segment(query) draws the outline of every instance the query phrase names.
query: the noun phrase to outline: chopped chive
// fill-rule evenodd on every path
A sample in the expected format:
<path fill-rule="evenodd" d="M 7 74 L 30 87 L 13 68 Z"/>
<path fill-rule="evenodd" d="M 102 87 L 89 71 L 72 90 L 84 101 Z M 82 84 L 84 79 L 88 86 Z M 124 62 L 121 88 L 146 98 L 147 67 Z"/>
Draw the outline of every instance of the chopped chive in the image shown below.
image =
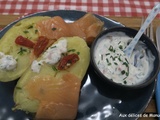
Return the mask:
<path fill-rule="evenodd" d="M 53 27 L 55 28 L 52 28 L 53 32 L 54 31 L 58 28 Z"/>
<path fill-rule="evenodd" d="M 114 51 L 113 46 L 110 46 L 108 50 L 112 52 Z"/>
<path fill-rule="evenodd" d="M 118 44 L 120 44 L 122 42 L 120 41 Z"/>
<path fill-rule="evenodd" d="M 109 57 L 113 59 L 111 60 L 115 60 L 116 59 L 112 56 Z"/>
<path fill-rule="evenodd" d="M 106 59 L 107 63 L 109 63 L 109 61 L 110 60 Z"/>
<path fill-rule="evenodd" d="M 122 80 L 124 80 L 129 76 L 127 76 Z"/>
<path fill-rule="evenodd" d="M 114 61 L 117 57 L 116 55 L 114 58 Z"/>
<path fill-rule="evenodd" d="M 125 74 L 125 70 L 122 70 L 121 73 L 123 76 Z"/>
<path fill-rule="evenodd" d="M 123 83 L 126 84 L 127 84 L 127 83 L 126 79 Z"/>
<path fill-rule="evenodd" d="M 129 64 L 128 60 L 125 58 L 126 62 Z"/>
<path fill-rule="evenodd" d="M 77 50 L 73 49 L 69 49 L 71 50 L 68 50 L 68 52 L 75 52 Z"/>
<path fill-rule="evenodd" d="M 26 33 L 25 34 L 30 32 L 26 30 L 22 32 Z"/>
<path fill-rule="evenodd" d="M 121 49 L 122 51 L 123 47 L 122 44 L 121 46 L 120 44 L 119 49 Z"/>
<path fill-rule="evenodd" d="M 20 50 L 17 54 L 23 55 L 25 51 L 26 53 L 27 51 L 27 49 L 25 49 L 21 47 L 20 46 Z"/>
<path fill-rule="evenodd" d="M 128 67 L 128 63 L 127 62 L 123 62 L 123 66 L 124 64 L 127 68 Z"/>
<path fill-rule="evenodd" d="M 22 88 L 21 87 L 17 87 L 15 88 L 21 90 Z"/>
<path fill-rule="evenodd" d="M 67 54 L 66 53 L 62 53 L 62 56 L 66 56 Z"/>
<path fill-rule="evenodd" d="M 119 55 L 118 60 L 121 61 L 122 61 Z"/>
<path fill-rule="evenodd" d="M 115 62 L 114 63 L 115 65 L 119 65 Z"/>
<path fill-rule="evenodd" d="M 36 29 L 35 32 L 35 34 L 39 31 Z"/>
<path fill-rule="evenodd" d="M 108 66 L 112 65 L 110 64 L 112 63 L 108 63 Z"/>
<path fill-rule="evenodd" d="M 56 67 L 54 66 L 52 66 L 52 68 L 54 71 L 58 71 Z"/>
<path fill-rule="evenodd" d="M 111 54 L 109 53 L 105 54 L 106 56 Z"/>
<path fill-rule="evenodd" d="M 130 73 L 126 72 L 126 76 L 129 76 L 129 74 Z"/>
<path fill-rule="evenodd" d="M 80 52 L 77 52 L 77 55 L 80 55 Z"/>
<path fill-rule="evenodd" d="M 103 60 L 103 55 L 101 55 L 101 60 Z"/>
<path fill-rule="evenodd" d="M 56 46 L 52 46 L 51 49 L 54 48 L 58 47 Z"/>
<path fill-rule="evenodd" d="M 27 28 L 28 29 L 34 28 L 33 27 L 33 25 L 32 25 Z"/>

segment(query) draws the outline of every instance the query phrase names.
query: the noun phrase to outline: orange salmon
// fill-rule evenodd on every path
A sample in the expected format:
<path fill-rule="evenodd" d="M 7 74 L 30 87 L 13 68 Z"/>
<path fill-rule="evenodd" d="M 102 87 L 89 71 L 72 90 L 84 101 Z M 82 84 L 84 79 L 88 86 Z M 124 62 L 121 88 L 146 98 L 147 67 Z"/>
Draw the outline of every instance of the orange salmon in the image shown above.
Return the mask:
<path fill-rule="evenodd" d="M 39 100 L 40 104 L 40 105 L 36 114 L 36 118 L 39 119 L 52 119 L 56 120 L 63 119 L 73 119 L 76 117 L 78 105 L 79 96 L 81 81 L 79 78 L 72 74 L 69 73 L 64 75 L 63 74 L 62 78 L 54 78 L 50 76 L 39 77 L 35 77 L 27 84 L 25 88 L 29 93 L 30 99 L 35 99 Z"/>
<path fill-rule="evenodd" d="M 48 38 L 49 39 L 56 39 L 56 40 L 61 37 L 69 37 L 78 36 L 84 39 L 89 44 L 91 44 L 97 35 L 102 31 L 104 23 L 92 14 L 90 13 L 88 13 L 82 17 L 74 22 L 72 23 L 66 23 L 61 17 L 57 16 L 43 20 L 37 23 L 36 26 L 37 27 L 39 36 L 44 36 Z"/>

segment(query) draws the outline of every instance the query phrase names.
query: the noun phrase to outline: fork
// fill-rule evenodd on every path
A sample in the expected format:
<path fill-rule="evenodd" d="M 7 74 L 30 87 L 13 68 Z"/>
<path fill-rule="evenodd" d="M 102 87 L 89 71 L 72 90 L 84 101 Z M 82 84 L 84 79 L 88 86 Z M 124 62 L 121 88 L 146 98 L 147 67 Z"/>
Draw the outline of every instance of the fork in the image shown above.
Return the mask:
<path fill-rule="evenodd" d="M 154 40 L 153 27 L 153 23 L 151 21 L 151 23 L 144 33 L 146 35 L 153 41 L 151 42 L 156 42 Z M 143 16 L 141 23 L 141 25 L 144 23 L 145 19 Z"/>

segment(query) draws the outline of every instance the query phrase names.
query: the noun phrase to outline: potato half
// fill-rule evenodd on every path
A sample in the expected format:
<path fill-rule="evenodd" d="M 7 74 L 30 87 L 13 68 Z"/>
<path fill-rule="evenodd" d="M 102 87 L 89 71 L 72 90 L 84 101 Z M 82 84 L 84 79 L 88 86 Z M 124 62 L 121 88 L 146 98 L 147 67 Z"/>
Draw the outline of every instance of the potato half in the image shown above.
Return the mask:
<path fill-rule="evenodd" d="M 17 62 L 17 65 L 15 69 L 13 70 L 4 70 L 0 69 L 0 81 L 5 82 L 11 81 L 16 79 L 20 77 L 28 67 L 29 65 L 30 67 L 31 59 L 31 49 L 18 45 L 15 44 L 15 41 L 18 36 L 20 36 L 20 35 L 33 41 L 36 41 L 37 37 L 38 39 L 38 34 L 34 24 L 41 20 L 49 18 L 50 17 L 37 16 L 39 17 L 33 17 L 24 19 L 18 22 L 6 32 L 4 36 L 0 39 L 0 52 L 3 52 L 4 54 L 13 56 L 14 60 L 15 58 Z"/>
<path fill-rule="evenodd" d="M 43 64 L 39 73 L 36 73 L 31 70 L 31 68 L 28 68 L 28 69 L 19 80 L 15 88 L 14 93 L 15 109 L 18 109 L 29 112 L 36 113 L 40 103 L 40 101 L 36 99 L 31 98 L 28 89 L 26 89 L 27 84 L 33 81 L 35 77 L 40 79 L 36 79 L 36 81 L 35 88 L 36 86 L 42 78 L 44 78 L 47 76 L 51 78 L 53 78 L 53 82 L 50 84 L 54 83 L 53 84 L 57 82 L 55 81 L 61 79 L 64 75 L 68 74 L 72 74 L 73 75 L 81 82 L 83 78 L 86 73 L 87 69 L 89 65 L 90 57 L 90 52 L 89 48 L 84 40 L 78 37 L 68 37 L 66 38 L 68 43 L 67 50 L 73 50 L 74 48 L 74 52 L 79 53 L 79 61 L 78 61 L 69 68 L 67 70 L 63 70 L 57 71 L 53 70 L 52 66 L 47 64 Z M 74 91 L 67 91 L 68 93 L 69 94 L 73 92 Z M 63 39 L 64 38 L 60 38 L 57 42 Z M 78 94 L 75 96 L 79 96 L 79 92 Z M 53 94 L 49 95 L 52 96 Z M 41 58 L 42 57 L 38 58 L 41 59 Z M 55 79 L 57 80 L 54 80 Z"/>

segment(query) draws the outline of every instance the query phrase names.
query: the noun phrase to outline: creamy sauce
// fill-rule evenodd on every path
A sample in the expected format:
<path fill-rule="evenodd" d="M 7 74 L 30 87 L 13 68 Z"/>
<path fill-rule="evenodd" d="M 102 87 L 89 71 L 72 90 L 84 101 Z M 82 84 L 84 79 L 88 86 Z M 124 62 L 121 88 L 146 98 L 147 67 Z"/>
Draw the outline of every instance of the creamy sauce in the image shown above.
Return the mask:
<path fill-rule="evenodd" d="M 126 56 L 125 55 L 123 51 L 127 45 L 133 38 L 130 37 L 125 34 L 126 33 L 120 32 L 111 32 L 113 33 L 108 33 L 106 36 L 102 37 L 99 43 L 97 44 L 94 55 L 95 61 L 98 67 L 103 74 L 108 78 L 113 80 L 114 82 L 123 84 L 128 85 L 133 85 L 141 83 L 144 79 L 148 77 L 153 69 L 153 65 L 155 58 L 152 54 L 151 52 L 142 41 L 139 41 L 134 50 L 131 57 L 129 58 Z"/>
<path fill-rule="evenodd" d="M 12 58 L 14 57 L 10 55 L 6 55 L 2 52 L 0 52 L 0 69 L 3 70 L 8 70 L 6 71 L 14 70 L 16 68 L 17 64 L 17 63 L 16 59 Z"/>
<path fill-rule="evenodd" d="M 44 64 L 42 63 L 46 63 L 52 65 L 56 64 L 61 58 L 62 54 L 67 52 L 67 41 L 65 38 L 64 40 L 60 40 L 58 43 L 54 44 L 46 50 L 42 57 L 42 60 L 39 61 L 35 60 L 32 62 L 31 68 L 33 72 L 35 72 L 39 73 L 40 70 L 42 65 Z"/>

